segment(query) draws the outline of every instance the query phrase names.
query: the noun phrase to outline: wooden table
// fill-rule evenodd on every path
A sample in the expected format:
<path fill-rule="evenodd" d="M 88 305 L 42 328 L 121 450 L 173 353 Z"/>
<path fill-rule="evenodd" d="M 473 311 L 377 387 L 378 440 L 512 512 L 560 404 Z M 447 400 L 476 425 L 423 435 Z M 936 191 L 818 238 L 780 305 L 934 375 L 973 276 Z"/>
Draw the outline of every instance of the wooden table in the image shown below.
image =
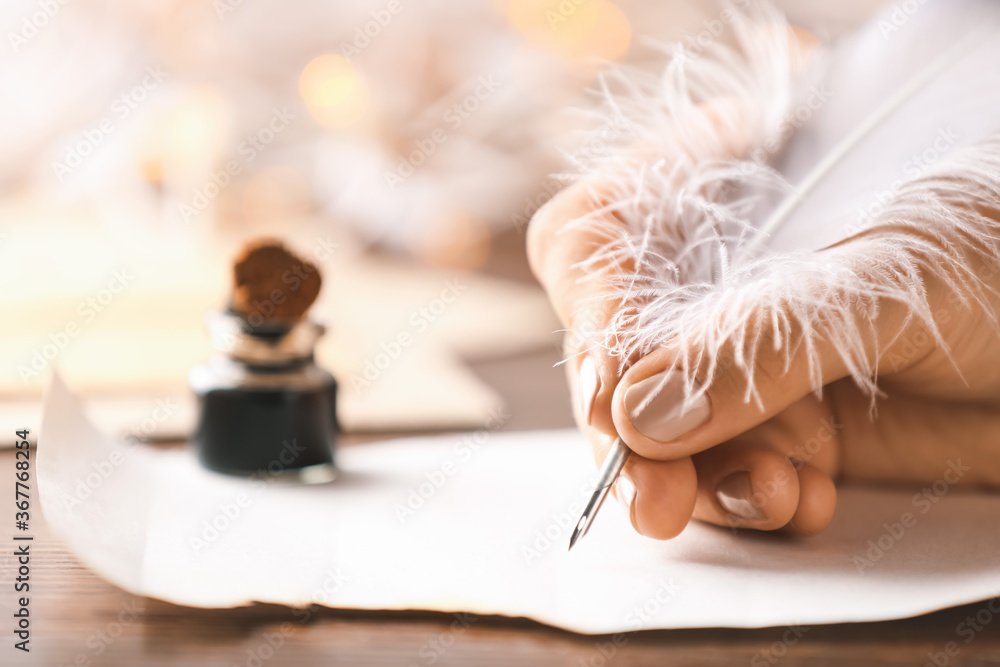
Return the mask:
<path fill-rule="evenodd" d="M 31 654 L 15 651 L 11 611 L 3 611 L 1 665 L 226 666 L 259 667 L 263 665 L 368 665 L 410 667 L 465 665 L 594 667 L 640 665 L 839 665 L 917 665 L 1000 664 L 1000 618 L 990 623 L 968 644 L 955 631 L 959 623 L 985 608 L 981 603 L 904 621 L 748 631 L 721 629 L 643 632 L 617 638 L 578 636 L 524 620 L 429 613 L 347 612 L 318 608 L 305 623 L 289 609 L 268 604 L 233 610 L 192 609 L 130 595 L 88 572 L 48 531 L 38 513 L 32 515 Z M 551 367 L 560 358 L 555 338 L 551 349 L 513 358 L 473 361 L 473 367 L 506 398 L 512 416 L 505 428 L 512 430 L 571 426 L 572 420 L 562 370 Z M 0 606 L 15 607 L 13 549 L 8 528 L 0 564 Z M 13 499 L 13 451 L 0 451 L 0 497 Z M 348 436 L 343 443 L 348 447 L 378 436 Z M 958 642 L 958 655 L 948 656 L 945 652 L 948 642 Z"/>

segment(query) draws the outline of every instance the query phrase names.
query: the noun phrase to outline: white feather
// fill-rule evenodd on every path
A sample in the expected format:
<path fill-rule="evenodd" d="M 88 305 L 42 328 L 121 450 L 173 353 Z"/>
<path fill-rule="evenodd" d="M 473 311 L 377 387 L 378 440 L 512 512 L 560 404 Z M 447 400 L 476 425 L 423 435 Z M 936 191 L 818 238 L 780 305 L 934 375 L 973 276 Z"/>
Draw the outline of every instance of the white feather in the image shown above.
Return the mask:
<path fill-rule="evenodd" d="M 880 302 L 905 304 L 908 325 L 917 319 L 944 348 L 925 290 L 924 277 L 934 275 L 963 298 L 981 300 L 990 287 L 979 277 L 977 261 L 994 255 L 999 241 L 996 222 L 984 215 L 1000 198 L 1000 2 L 968 0 L 922 4 L 901 24 L 880 17 L 832 52 L 826 71 L 805 68 L 779 12 L 766 5 L 749 5 L 732 24 L 736 47 L 715 43 L 694 60 L 678 49 L 660 78 L 621 68 L 606 77 L 602 114 L 628 126 L 621 150 L 591 168 L 611 181 L 611 192 L 601 192 L 607 207 L 569 225 L 592 227 L 605 243 L 583 267 L 622 266 L 609 287 L 621 306 L 599 342 L 619 356 L 623 367 L 665 343 L 677 350 L 675 366 L 686 374 L 689 399 L 708 387 L 695 388 L 695 371 L 711 378 L 721 364 L 733 363 L 746 377 L 746 400 L 755 400 L 755 356 L 764 344 L 781 351 L 787 363 L 803 351 L 815 390 L 824 384 L 817 350 L 821 343 L 836 349 L 858 385 L 875 395 L 877 369 L 870 348 Z M 747 142 L 742 160 L 718 160 L 733 139 Z M 937 157 L 914 163 L 910 156 L 932 151 Z M 712 99 L 711 119 L 697 105 Z M 850 247 L 832 245 L 852 235 Z M 656 155 L 685 156 L 668 162 Z"/>

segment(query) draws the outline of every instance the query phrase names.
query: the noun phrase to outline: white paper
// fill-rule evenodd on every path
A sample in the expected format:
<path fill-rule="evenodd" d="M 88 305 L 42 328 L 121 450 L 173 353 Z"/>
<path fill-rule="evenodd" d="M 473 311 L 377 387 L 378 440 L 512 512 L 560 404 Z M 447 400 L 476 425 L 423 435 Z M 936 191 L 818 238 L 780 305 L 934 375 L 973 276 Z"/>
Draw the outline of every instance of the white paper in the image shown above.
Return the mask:
<path fill-rule="evenodd" d="M 127 449 L 94 429 L 58 377 L 49 389 L 37 457 L 42 508 L 51 527 L 88 567 L 130 592 L 191 606 L 230 607 L 258 601 L 303 606 L 313 602 L 337 608 L 460 611 L 528 618 L 582 633 L 604 633 L 652 628 L 751 627 L 897 619 L 992 597 L 1000 593 L 1000 496 L 948 491 L 934 503 L 913 503 L 914 492 L 843 488 L 834 524 L 819 537 L 804 540 L 732 531 L 694 523 L 677 539 L 659 543 L 634 534 L 618 507 L 607 506 L 584 541 L 567 554 L 567 540 L 594 476 L 593 462 L 581 436 L 572 431 L 460 434 L 356 446 L 337 452 L 343 476 L 332 484 L 313 487 L 222 476 L 201 469 L 189 450 L 157 451 L 138 445 Z M 399 517 L 411 493 L 426 496 L 410 516 Z M 893 525 L 908 511 L 916 523 L 899 531 Z"/>

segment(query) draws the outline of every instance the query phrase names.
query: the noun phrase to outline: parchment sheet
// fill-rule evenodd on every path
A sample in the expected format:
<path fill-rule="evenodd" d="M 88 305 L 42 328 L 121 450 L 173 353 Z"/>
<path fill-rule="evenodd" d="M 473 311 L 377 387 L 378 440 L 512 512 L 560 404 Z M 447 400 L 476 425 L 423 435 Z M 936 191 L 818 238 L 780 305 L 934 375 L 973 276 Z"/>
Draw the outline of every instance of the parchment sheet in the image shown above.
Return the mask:
<path fill-rule="evenodd" d="M 917 500 L 920 490 L 841 489 L 837 518 L 823 535 L 809 540 L 745 533 L 693 523 L 678 539 L 659 543 L 634 534 L 618 507 L 607 506 L 585 541 L 567 554 L 568 537 L 593 480 L 594 464 L 581 436 L 573 431 L 498 433 L 489 431 L 393 441 L 347 448 L 339 452 L 342 477 L 330 485 L 310 487 L 275 481 L 227 477 L 200 469 L 190 450 L 155 450 L 142 445 L 125 446 L 95 430 L 57 376 L 47 393 L 37 464 L 42 507 L 53 530 L 91 569 L 130 592 L 191 606 L 230 607 L 259 601 L 299 606 L 316 603 L 338 608 L 459 611 L 527 618 L 581 633 L 605 633 L 654 628 L 755 627 L 896 619 L 992 597 L 1000 594 L 1000 495 L 962 493 L 943 482 Z"/>

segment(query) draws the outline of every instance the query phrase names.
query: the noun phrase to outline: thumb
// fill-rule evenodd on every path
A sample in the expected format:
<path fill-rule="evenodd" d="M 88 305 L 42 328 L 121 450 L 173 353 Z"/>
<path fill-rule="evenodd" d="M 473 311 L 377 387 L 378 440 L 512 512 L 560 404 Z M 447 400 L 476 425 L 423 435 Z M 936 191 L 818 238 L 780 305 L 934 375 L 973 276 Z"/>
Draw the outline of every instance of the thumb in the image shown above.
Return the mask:
<path fill-rule="evenodd" d="M 807 257 L 795 267 L 781 266 L 779 279 L 772 274 L 741 284 L 730 293 L 706 295 L 703 303 L 692 303 L 683 315 L 683 327 L 673 327 L 673 338 L 634 364 L 617 384 L 611 404 L 614 427 L 633 451 L 648 459 L 670 460 L 701 452 L 750 430 L 830 382 L 852 375 L 874 392 L 873 369 L 904 340 L 910 340 L 910 329 L 927 328 L 927 317 L 913 315 L 906 301 L 884 296 L 892 291 L 872 289 L 872 282 L 854 280 L 873 260 L 849 244 L 821 251 L 822 257 Z M 930 299 L 941 292 L 928 278 L 923 289 L 924 312 L 934 312 Z M 939 338 L 920 335 L 927 349 L 908 356 L 915 360 L 934 349 Z"/>

